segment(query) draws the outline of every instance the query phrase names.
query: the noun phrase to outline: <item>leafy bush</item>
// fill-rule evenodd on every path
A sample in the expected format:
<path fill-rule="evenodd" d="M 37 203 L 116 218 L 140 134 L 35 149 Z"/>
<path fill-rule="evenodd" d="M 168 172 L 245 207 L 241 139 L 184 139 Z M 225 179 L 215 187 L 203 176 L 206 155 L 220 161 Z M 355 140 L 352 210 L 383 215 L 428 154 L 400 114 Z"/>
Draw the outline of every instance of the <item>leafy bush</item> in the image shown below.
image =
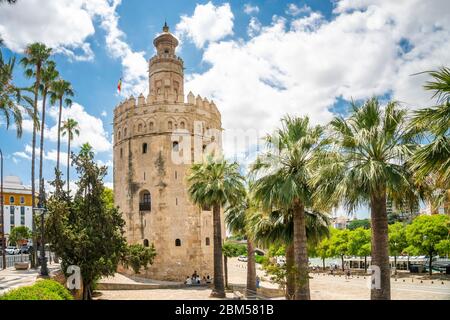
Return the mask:
<path fill-rule="evenodd" d="M 57 293 L 63 300 L 73 300 L 73 298 L 69 291 L 62 285 L 59 283 L 53 280 L 39 280 L 41 281 L 37 281 L 34 285 L 34 287 L 39 288 L 53 292 Z"/>
<path fill-rule="evenodd" d="M 268 257 L 259 255 L 255 255 L 255 262 L 259 264 L 263 264 L 268 261 Z"/>
<path fill-rule="evenodd" d="M 139 270 L 143 267 L 146 271 L 149 265 L 153 264 L 154 257 L 156 256 L 156 252 L 153 242 L 150 247 L 146 247 L 140 244 L 132 244 L 127 247 L 127 252 L 123 260 L 124 265 L 127 267 L 131 267 L 136 274 L 139 274 Z"/>
<path fill-rule="evenodd" d="M 10 291 L 0 296 L 0 300 L 73 300 L 72 296 L 66 288 L 54 280 L 40 280 L 31 286 L 27 286 L 18 288 Z"/>

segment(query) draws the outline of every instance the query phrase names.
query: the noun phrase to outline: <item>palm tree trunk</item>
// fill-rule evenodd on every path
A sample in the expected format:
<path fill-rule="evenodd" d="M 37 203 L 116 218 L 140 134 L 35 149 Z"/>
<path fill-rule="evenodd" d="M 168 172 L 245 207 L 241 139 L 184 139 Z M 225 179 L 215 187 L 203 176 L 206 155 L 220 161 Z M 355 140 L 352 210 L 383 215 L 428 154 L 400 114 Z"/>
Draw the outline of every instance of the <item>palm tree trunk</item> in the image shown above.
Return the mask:
<path fill-rule="evenodd" d="M 220 204 L 214 204 L 213 208 L 214 238 L 214 287 L 211 294 L 211 297 L 221 298 L 225 298 L 224 283 L 223 271 L 222 246 L 222 233 L 220 211 Z"/>
<path fill-rule="evenodd" d="M 61 126 L 62 108 L 62 98 L 60 98 L 59 111 L 58 128 L 57 146 L 57 171 L 59 171 L 60 157 L 60 138 Z"/>
<path fill-rule="evenodd" d="M 292 242 L 286 249 L 286 273 L 287 271 L 286 280 L 286 299 L 289 300 L 293 300 L 295 296 L 295 280 L 294 265 L 295 261 L 294 254 L 294 245 Z"/>
<path fill-rule="evenodd" d="M 394 259 L 394 264 L 395 276 L 397 273 L 397 257 L 395 254 Z"/>
<path fill-rule="evenodd" d="M 39 170 L 39 183 L 40 181 L 41 182 L 43 178 L 43 161 L 44 141 L 45 117 L 46 113 L 45 114 L 46 99 L 47 93 L 44 89 L 43 96 L 42 108 L 41 117 L 41 126 L 40 131 L 41 129 L 40 142 L 40 149 Z M 43 190 L 42 189 L 42 184 L 40 183 L 39 193 L 40 194 L 42 194 Z"/>
<path fill-rule="evenodd" d="M 71 133 L 69 131 L 68 134 L 68 148 L 67 165 L 67 191 L 68 195 L 70 191 L 69 181 L 70 181 L 69 177 L 70 171 L 70 155 L 71 141 L 70 137 Z"/>
<path fill-rule="evenodd" d="M 308 265 L 307 240 L 306 233 L 306 222 L 303 204 L 297 201 L 294 206 L 294 220 L 293 218 L 294 226 L 294 251 L 296 275 L 295 282 L 295 300 L 310 300 L 309 278 Z"/>
<path fill-rule="evenodd" d="M 31 172 L 32 206 L 32 217 L 33 249 L 31 267 L 34 268 L 36 267 L 37 253 L 37 245 L 35 220 L 34 211 L 33 209 L 36 207 L 35 196 L 35 160 L 36 154 L 35 150 L 36 144 L 36 134 L 37 132 L 36 123 L 38 115 L 38 110 L 37 106 L 38 100 L 38 93 L 40 82 L 40 73 L 41 67 L 39 62 L 36 67 L 36 82 L 35 84 L 34 95 L 33 114 L 35 118 L 33 121 L 32 146 Z"/>
<path fill-rule="evenodd" d="M 341 268 L 344 273 L 345 268 L 344 270 L 344 255 L 341 255 Z"/>
<path fill-rule="evenodd" d="M 371 290 L 371 300 L 391 300 L 390 279 L 390 270 L 388 248 L 388 223 L 386 209 L 386 192 L 384 186 L 381 191 L 372 193 L 371 198 L 371 211 L 372 233 L 372 249 L 371 253 L 372 261 L 372 267 L 379 268 L 379 274 L 375 270 L 375 278 L 376 276 L 380 287 L 374 286 Z"/>
<path fill-rule="evenodd" d="M 430 252 L 429 255 L 429 275 L 432 276 L 432 262 L 433 252 Z"/>
<path fill-rule="evenodd" d="M 365 273 L 367 273 L 367 256 L 364 256 L 364 265 Z"/>
<path fill-rule="evenodd" d="M 247 297 L 255 295 L 257 290 L 256 285 L 256 273 L 255 254 L 253 244 L 253 243 L 247 236 L 247 256 L 248 254 L 247 263 L 247 274 L 246 295 Z"/>
<path fill-rule="evenodd" d="M 323 271 L 325 271 L 325 258 L 322 258 L 323 269 L 322 267 Z"/>
<path fill-rule="evenodd" d="M 224 274 L 225 284 L 225 288 L 229 289 L 228 288 L 228 258 L 225 254 L 224 256 Z"/>

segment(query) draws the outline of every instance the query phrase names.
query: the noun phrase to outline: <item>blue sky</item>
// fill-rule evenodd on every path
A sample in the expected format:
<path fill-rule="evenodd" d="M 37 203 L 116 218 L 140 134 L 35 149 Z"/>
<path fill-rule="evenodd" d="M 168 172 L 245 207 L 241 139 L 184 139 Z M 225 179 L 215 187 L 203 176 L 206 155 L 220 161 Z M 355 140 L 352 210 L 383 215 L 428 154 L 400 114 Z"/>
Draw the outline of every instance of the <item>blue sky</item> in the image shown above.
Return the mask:
<path fill-rule="evenodd" d="M 421 86 L 427 78 L 411 74 L 445 65 L 450 61 L 450 10 L 448 1 L 434 0 L 432 6 L 419 0 L 397 1 L 370 0 L 298 1 L 267 0 L 263 1 L 211 1 L 65 0 L 53 1 L 19 0 L 15 6 L 0 5 L 0 34 L 5 41 L 3 53 L 7 58 L 15 54 L 19 60 L 27 42 L 41 41 L 54 48 L 56 53 L 53 57 L 63 78 L 71 82 L 75 90 L 74 106 L 64 113 L 83 122 L 83 135 L 75 140 L 75 151 L 86 140 L 95 146 L 97 160 L 111 167 L 111 149 L 112 113 L 114 106 L 130 95 L 147 91 L 146 62 L 154 53 L 152 41 L 166 20 L 181 43 L 177 54 L 185 60 L 185 95 L 190 90 L 215 101 L 221 111 L 225 133 L 236 134 L 237 130 L 253 130 L 262 135 L 274 129 L 284 114 L 309 115 L 314 123 L 325 123 L 337 114 L 345 114 L 349 99 L 363 100 L 373 95 L 399 100 L 410 109 L 422 107 L 433 102 Z M 0 117 L 0 145 L 5 155 L 5 174 L 19 175 L 26 184 L 30 184 L 30 122 L 26 121 L 23 139 L 16 139 L 14 129 L 7 131 Z M 54 134 L 56 113 L 49 107 L 48 126 L 50 139 L 46 143 L 45 179 L 53 179 L 55 141 Z M 255 150 L 254 145 L 234 147 L 225 140 L 225 151 L 228 156 L 244 161 L 248 150 Z M 22 76 L 22 67 L 16 66 L 15 80 L 20 85 L 31 84 Z M 120 96 L 116 90 L 119 77 L 124 77 L 124 90 Z M 112 183 L 111 168 L 106 182 Z M 67 150 L 64 140 L 62 151 Z"/>

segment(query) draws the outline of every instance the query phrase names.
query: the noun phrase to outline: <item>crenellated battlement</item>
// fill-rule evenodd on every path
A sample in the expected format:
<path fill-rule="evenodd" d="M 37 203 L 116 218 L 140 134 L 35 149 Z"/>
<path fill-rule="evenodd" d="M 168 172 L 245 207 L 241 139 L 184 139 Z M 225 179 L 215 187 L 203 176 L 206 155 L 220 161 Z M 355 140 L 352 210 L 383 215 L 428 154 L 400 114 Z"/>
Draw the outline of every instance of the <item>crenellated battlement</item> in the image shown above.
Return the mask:
<path fill-rule="evenodd" d="M 141 93 L 136 100 L 135 96 L 131 96 L 118 104 L 114 110 L 114 115 L 118 116 L 131 110 L 154 106 L 163 105 L 174 105 L 174 104 L 167 101 L 157 101 L 153 96 L 149 95 L 145 99 L 145 96 Z M 190 91 L 186 98 L 187 102 L 183 101 L 175 104 L 176 105 L 182 104 L 186 107 L 190 106 L 202 110 L 207 111 L 211 113 L 220 117 L 220 114 L 216 105 L 213 100 L 209 101 L 207 98 L 203 98 L 199 95 L 196 96 Z M 181 107 L 180 111 L 185 111 Z"/>

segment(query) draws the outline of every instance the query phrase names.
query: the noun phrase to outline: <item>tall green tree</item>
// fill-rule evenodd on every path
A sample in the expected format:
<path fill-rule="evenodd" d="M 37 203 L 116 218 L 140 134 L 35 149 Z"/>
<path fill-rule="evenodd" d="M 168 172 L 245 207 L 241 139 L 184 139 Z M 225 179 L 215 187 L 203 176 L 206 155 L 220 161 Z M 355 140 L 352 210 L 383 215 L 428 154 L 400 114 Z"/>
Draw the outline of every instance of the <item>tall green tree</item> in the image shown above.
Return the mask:
<path fill-rule="evenodd" d="M 349 247 L 349 238 L 351 231 L 346 229 L 342 230 L 338 229 L 332 229 L 330 239 L 330 256 L 336 257 L 340 257 L 341 261 L 341 268 L 343 272 L 345 268 L 344 257 L 350 254 Z"/>
<path fill-rule="evenodd" d="M 436 98 L 437 105 L 433 107 L 420 109 L 414 112 L 413 118 L 411 124 L 412 131 L 418 132 L 419 141 L 423 144 L 416 151 L 412 157 L 411 162 L 411 166 L 419 183 L 428 186 L 427 199 L 430 205 L 432 215 L 438 213 L 438 208 L 443 205 L 446 213 L 450 215 L 450 171 L 450 69 L 447 67 L 443 67 L 438 70 L 427 72 L 434 79 L 425 84 L 424 89 L 434 92 L 433 98 Z"/>
<path fill-rule="evenodd" d="M 322 259 L 322 268 L 325 272 L 326 267 L 325 262 L 326 258 L 331 258 L 330 251 L 330 247 L 331 243 L 329 238 L 325 238 L 320 241 L 315 248 L 316 255 Z"/>
<path fill-rule="evenodd" d="M 305 207 L 313 207 L 313 191 L 311 187 L 311 176 L 314 169 L 312 165 L 315 153 L 322 145 L 323 128 L 319 126 L 311 126 L 309 118 L 286 117 L 281 120 L 282 127 L 266 138 L 268 151 L 258 158 L 252 169 L 253 173 L 258 177 L 252 187 L 255 198 L 267 209 L 280 208 L 293 215 L 293 241 L 296 278 L 295 283 L 295 300 L 310 300 L 309 278 L 308 273 L 309 268 L 308 262 Z"/>
<path fill-rule="evenodd" d="M 213 208 L 213 224 L 214 228 L 213 232 L 214 242 L 214 287 L 211 296 L 221 298 L 225 297 L 223 271 L 222 244 L 221 208 L 228 204 L 236 203 L 241 196 L 245 191 L 243 183 L 243 178 L 239 172 L 239 167 L 237 163 L 230 163 L 225 160 L 209 157 L 203 163 L 195 164 L 191 167 L 191 172 L 188 178 L 189 187 L 188 192 L 192 201 L 200 206 L 208 206 Z"/>
<path fill-rule="evenodd" d="M 70 192 L 70 166 L 71 144 L 72 139 L 73 141 L 74 135 L 80 136 L 78 135 L 80 134 L 78 122 L 73 119 L 70 118 L 63 122 L 63 125 L 61 129 L 62 131 L 62 136 L 68 135 L 67 136 L 68 140 L 67 159 L 67 173 L 66 178 L 67 188 L 67 192 Z"/>
<path fill-rule="evenodd" d="M 31 171 L 31 176 L 32 206 L 34 208 L 36 207 L 35 191 L 35 162 L 36 156 L 35 152 L 36 146 L 36 134 L 40 127 L 40 123 L 36 120 L 38 117 L 38 107 L 39 89 L 41 84 L 42 68 L 52 53 L 52 49 L 47 47 L 41 43 L 34 43 L 26 47 L 25 55 L 20 62 L 25 69 L 25 76 L 34 80 L 33 89 L 34 94 L 33 109 L 33 121 L 32 144 Z M 31 262 L 32 267 L 35 267 L 36 255 L 36 249 L 32 256 L 33 258 Z M 35 234 L 34 211 L 33 213 L 32 233 Z M 33 246 L 36 246 L 36 239 L 33 237 Z"/>
<path fill-rule="evenodd" d="M 40 145 L 39 168 L 39 181 L 42 181 L 43 177 L 43 163 L 44 145 L 45 131 L 46 109 L 46 102 L 49 91 L 53 83 L 59 75 L 59 73 L 56 69 L 56 65 L 54 61 L 47 61 L 44 65 L 42 69 L 42 82 L 40 86 L 40 91 L 42 98 L 41 120 L 40 131 Z M 42 194 L 43 192 L 42 188 L 40 187 L 39 194 Z M 40 182 L 40 186 L 43 185 Z"/>
<path fill-rule="evenodd" d="M 440 215 L 422 215 L 415 218 L 411 224 L 406 227 L 406 242 L 415 249 L 412 250 L 419 254 L 424 254 L 429 256 L 429 274 L 432 275 L 432 261 L 434 256 L 440 252 L 445 245 L 450 233 L 450 219 L 448 216 L 439 214 Z M 410 252 L 411 248 L 409 248 Z"/>
<path fill-rule="evenodd" d="M 400 222 L 396 222 L 396 223 L 389 225 L 388 229 L 389 241 L 389 250 L 390 254 L 394 256 L 395 269 L 397 265 L 397 256 L 401 255 L 405 250 L 409 246 L 406 237 L 406 225 Z M 396 268 L 395 271 L 396 273 Z"/>
<path fill-rule="evenodd" d="M 331 202 L 342 201 L 351 211 L 363 204 L 368 204 L 371 210 L 372 242 L 371 254 L 372 258 L 372 264 L 379 267 L 381 275 L 380 288 L 371 288 L 371 300 L 391 299 L 390 282 L 390 270 L 388 250 L 388 226 L 386 204 L 388 195 L 394 194 L 399 195 L 401 191 L 407 192 L 413 188 L 411 174 L 405 162 L 410 156 L 415 145 L 406 127 L 407 121 L 407 111 L 394 102 L 389 102 L 383 109 L 376 98 L 372 98 L 362 105 L 352 104 L 352 110 L 347 118 L 337 117 L 330 122 L 330 136 L 333 142 L 328 150 L 318 159 L 319 170 L 315 173 L 315 181 L 320 198 Z"/>
<path fill-rule="evenodd" d="M 13 243 L 17 246 L 19 246 L 22 242 L 27 240 L 31 238 L 31 231 L 28 227 L 24 226 L 17 226 L 12 229 L 9 236 L 9 243 Z"/>
<path fill-rule="evenodd" d="M 52 104 L 59 102 L 58 124 L 57 151 L 57 164 L 56 168 L 59 172 L 60 164 L 60 148 L 61 144 L 60 142 L 61 136 L 62 112 L 63 102 L 68 107 L 72 105 L 72 100 L 69 98 L 74 96 L 74 92 L 71 83 L 62 79 L 54 81 L 51 87 L 52 94 L 51 95 L 51 100 Z"/>
<path fill-rule="evenodd" d="M 56 254 L 62 259 L 62 270 L 66 270 L 69 265 L 75 265 L 80 267 L 83 284 L 83 299 L 92 299 L 92 284 L 101 277 L 114 275 L 118 265 L 124 258 L 128 252 L 124 235 L 125 222 L 117 208 L 112 208 L 104 201 L 104 187 L 103 180 L 108 171 L 105 166 L 99 167 L 94 160 L 94 154 L 90 147 L 85 148 L 77 155 L 73 155 L 73 161 L 80 179 L 77 183 L 78 189 L 73 199 L 63 190 L 64 183 L 60 177 L 60 172 L 56 171 L 56 177 L 54 182 L 55 192 L 48 201 L 48 216 L 46 224 L 47 236 Z"/>
<path fill-rule="evenodd" d="M 237 203 L 230 205 L 225 212 L 225 222 L 230 231 L 235 235 L 239 235 L 245 237 L 247 241 L 247 269 L 246 292 L 247 297 L 255 294 L 257 290 L 256 285 L 256 269 L 254 245 L 254 241 L 250 232 L 249 218 L 251 211 L 255 209 L 255 205 L 251 201 L 248 194 L 244 193 Z"/>
<path fill-rule="evenodd" d="M 364 268 L 367 273 L 367 256 L 369 256 L 371 252 L 371 231 L 362 227 L 360 227 L 350 231 L 348 237 L 348 254 L 357 256 L 364 257 Z"/>
<path fill-rule="evenodd" d="M 228 241 L 223 243 L 222 250 L 224 258 L 224 271 L 225 287 L 228 288 L 228 268 L 227 261 L 228 263 L 228 258 L 237 257 L 241 255 L 244 255 L 247 251 L 244 245 L 239 244 Z"/>
<path fill-rule="evenodd" d="M 294 237 L 294 231 L 293 214 L 282 210 L 268 211 L 258 210 L 254 210 L 251 214 L 248 222 L 250 230 L 255 242 L 263 247 L 270 247 L 274 244 L 279 247 L 284 246 L 285 250 L 286 264 L 283 268 L 286 286 L 286 299 L 291 300 L 295 298 L 296 276 L 294 249 L 293 241 Z M 320 241 L 325 238 L 330 236 L 329 230 L 330 222 L 329 217 L 325 214 L 314 211 L 305 211 L 306 217 L 306 235 L 309 246 L 317 246 Z"/>
<path fill-rule="evenodd" d="M 16 128 L 16 134 L 19 139 L 22 135 L 22 121 L 23 117 L 21 109 L 17 105 L 23 100 L 32 107 L 32 99 L 22 95 L 22 91 L 26 90 L 16 86 L 13 81 L 13 76 L 15 64 L 15 57 L 11 57 L 8 61 L 5 61 L 0 50 L 0 114 L 2 114 L 6 124 L 6 128 L 7 130 L 13 121 Z M 25 108 L 25 112 L 33 118 L 32 108 L 26 106 L 22 106 Z"/>

